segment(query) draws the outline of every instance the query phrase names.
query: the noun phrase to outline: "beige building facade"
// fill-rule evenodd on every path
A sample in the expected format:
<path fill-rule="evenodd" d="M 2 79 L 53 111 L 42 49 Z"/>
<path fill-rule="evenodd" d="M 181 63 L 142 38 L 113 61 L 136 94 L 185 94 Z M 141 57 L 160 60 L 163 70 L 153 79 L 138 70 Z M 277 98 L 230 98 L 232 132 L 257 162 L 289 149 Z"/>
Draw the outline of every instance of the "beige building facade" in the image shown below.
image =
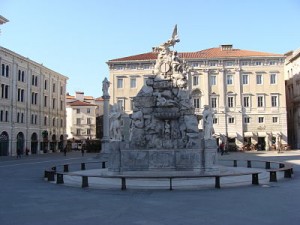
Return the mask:
<path fill-rule="evenodd" d="M 288 126 L 288 137 L 289 137 L 288 141 L 292 148 L 296 149 L 300 149 L 300 49 L 286 53 L 285 69 L 286 81 L 286 90 L 287 104 Z"/>
<path fill-rule="evenodd" d="M 245 50 L 236 49 L 231 45 L 222 45 L 218 47 L 195 52 L 185 52 L 179 53 L 180 58 L 186 61 L 192 69 L 192 73 L 188 76 L 188 87 L 197 113 L 201 115 L 205 105 L 208 105 L 215 110 L 214 122 L 215 135 L 219 142 L 223 141 L 227 144 L 228 148 L 243 148 L 243 146 L 254 146 L 258 149 L 265 150 L 270 150 L 287 144 L 287 123 L 285 89 L 284 70 L 285 55 Z M 132 99 L 138 92 L 145 83 L 147 76 L 151 75 L 154 67 L 157 56 L 156 51 L 147 53 L 110 60 L 107 62 L 110 72 L 110 80 L 111 84 L 110 88 L 111 104 L 117 103 L 121 105 L 125 113 L 130 114 L 132 111 Z M 199 128 L 203 127 L 199 121 Z"/>
<path fill-rule="evenodd" d="M 1 68 L 0 75 L 0 156 L 16 155 L 18 149 L 21 153 L 25 153 L 27 148 L 31 154 L 38 154 L 44 152 L 56 151 L 63 148 L 64 142 L 66 138 L 66 118 L 65 101 L 66 85 L 68 77 L 58 73 L 42 65 L 16 53 L 6 48 L 0 47 L 0 64 Z"/>
<path fill-rule="evenodd" d="M 95 98 L 91 96 L 85 96 L 83 92 L 79 91 L 75 93 L 75 97 L 68 94 L 67 93 L 66 98 L 67 106 L 66 104 L 67 116 L 67 131 L 68 139 L 73 141 L 78 140 L 76 141 L 84 142 L 88 139 L 96 139 L 96 117 L 103 115 L 103 98 Z"/>

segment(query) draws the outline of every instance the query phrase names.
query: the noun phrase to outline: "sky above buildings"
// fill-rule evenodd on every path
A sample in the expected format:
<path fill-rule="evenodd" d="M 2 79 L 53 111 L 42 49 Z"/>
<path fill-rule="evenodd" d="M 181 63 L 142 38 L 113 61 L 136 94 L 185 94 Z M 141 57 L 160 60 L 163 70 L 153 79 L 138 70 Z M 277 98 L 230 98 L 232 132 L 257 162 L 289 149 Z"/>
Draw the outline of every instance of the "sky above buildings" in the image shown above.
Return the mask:
<path fill-rule="evenodd" d="M 72 95 L 77 91 L 82 91 L 87 95 L 98 97 L 102 96 L 102 82 L 105 77 L 109 77 L 109 70 L 106 62 L 112 59 L 149 52 L 156 46 L 166 41 L 171 35 L 175 24 L 177 24 L 180 41 L 174 48 L 178 51 L 197 51 L 218 46 L 222 44 L 233 44 L 234 48 L 283 54 L 289 51 L 300 48 L 300 0 L 251 0 L 247 1 L 233 0 L 147 0 L 8 0 L 0 0 L 0 14 L 10 21 L 1 26 L 0 45 L 41 64 L 68 77 L 67 91 Z"/>

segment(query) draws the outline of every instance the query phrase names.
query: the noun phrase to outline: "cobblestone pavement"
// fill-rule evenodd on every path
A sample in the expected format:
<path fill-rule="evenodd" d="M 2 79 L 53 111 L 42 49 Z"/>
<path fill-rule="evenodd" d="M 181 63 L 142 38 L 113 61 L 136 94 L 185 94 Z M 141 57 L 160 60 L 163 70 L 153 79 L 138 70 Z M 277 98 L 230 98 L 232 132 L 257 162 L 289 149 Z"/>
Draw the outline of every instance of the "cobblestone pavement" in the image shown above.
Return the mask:
<path fill-rule="evenodd" d="M 300 206 L 300 150 L 281 153 L 271 152 L 254 152 L 236 153 L 220 156 L 220 159 L 258 159 L 291 162 L 294 166 L 294 175 L 292 179 L 284 179 L 269 185 L 234 187 L 217 189 L 189 190 L 130 190 L 122 191 L 114 190 L 84 189 L 50 184 L 43 179 L 43 173 L 44 169 L 53 165 L 94 160 L 95 154 L 86 154 L 83 158 L 80 152 L 68 153 L 66 157 L 61 153 L 55 153 L 23 157 L 19 159 L 12 157 L 0 157 L 0 225 L 7 225 L 55 225 L 71 225 L 108 224 L 125 225 L 130 224 L 145 225 L 190 224 L 221 225 L 277 225 L 281 224 L 298 225 L 300 220 L 299 210 Z"/>

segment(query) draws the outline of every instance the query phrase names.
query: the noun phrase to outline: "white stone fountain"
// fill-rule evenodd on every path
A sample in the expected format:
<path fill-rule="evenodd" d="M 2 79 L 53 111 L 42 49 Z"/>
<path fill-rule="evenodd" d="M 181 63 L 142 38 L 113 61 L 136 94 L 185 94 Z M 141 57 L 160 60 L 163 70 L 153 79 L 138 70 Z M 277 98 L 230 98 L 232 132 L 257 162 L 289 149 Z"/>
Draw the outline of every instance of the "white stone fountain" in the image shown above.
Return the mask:
<path fill-rule="evenodd" d="M 195 115 L 194 108 L 191 102 L 190 92 L 187 88 L 187 79 L 190 69 L 184 60 L 180 59 L 176 51 L 169 49 L 179 42 L 177 34 L 177 26 L 175 26 L 171 39 L 155 48 L 158 54 L 153 74 L 147 81 L 133 100 L 134 106 L 133 112 L 130 116 L 131 121 L 130 132 L 130 136 L 128 141 L 122 141 L 117 129 L 110 129 L 111 134 L 109 143 L 105 139 L 105 148 L 104 152 L 109 154 L 109 166 L 108 170 L 113 174 L 121 174 L 143 172 L 167 173 L 172 171 L 197 172 L 209 173 L 219 171 L 216 165 L 217 159 L 217 146 L 216 141 L 212 136 L 213 129 L 212 124 L 212 119 L 213 113 L 207 106 L 203 113 L 203 132 L 199 132 L 197 115 Z M 111 122 L 110 128 L 112 128 L 113 123 L 117 124 L 115 120 L 119 120 L 120 116 L 116 117 L 117 111 L 115 105 L 110 117 L 115 119 Z M 107 89 L 105 86 L 104 91 L 107 97 L 108 95 Z M 108 120 L 108 115 L 104 119 Z M 109 129 L 107 125 L 104 129 Z M 107 81 L 102 84 L 108 84 Z"/>

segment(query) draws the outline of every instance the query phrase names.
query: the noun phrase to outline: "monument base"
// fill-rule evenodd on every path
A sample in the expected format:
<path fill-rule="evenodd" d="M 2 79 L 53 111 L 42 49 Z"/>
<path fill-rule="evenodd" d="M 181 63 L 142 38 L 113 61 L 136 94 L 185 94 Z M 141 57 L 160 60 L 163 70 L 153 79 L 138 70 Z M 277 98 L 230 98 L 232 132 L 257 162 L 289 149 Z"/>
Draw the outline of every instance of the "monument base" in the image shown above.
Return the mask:
<path fill-rule="evenodd" d="M 126 173 L 146 171 L 150 172 L 159 172 L 184 171 L 201 172 L 205 171 L 204 158 L 205 154 L 203 149 L 150 149 L 142 150 L 144 149 L 135 150 L 127 149 L 126 143 L 122 142 L 111 142 L 110 145 L 109 171 L 116 174 L 118 173 L 122 174 Z"/>

